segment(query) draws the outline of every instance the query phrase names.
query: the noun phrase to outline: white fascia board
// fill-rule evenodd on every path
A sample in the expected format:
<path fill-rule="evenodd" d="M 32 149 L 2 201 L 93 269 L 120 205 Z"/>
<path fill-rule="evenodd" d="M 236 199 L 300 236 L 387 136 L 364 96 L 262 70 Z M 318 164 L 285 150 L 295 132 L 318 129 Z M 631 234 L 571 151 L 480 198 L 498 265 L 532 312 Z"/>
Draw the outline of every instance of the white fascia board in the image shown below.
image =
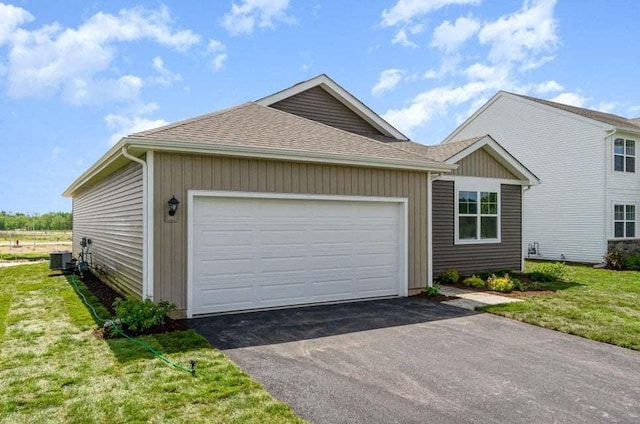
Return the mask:
<path fill-rule="evenodd" d="M 440 144 L 448 143 L 454 141 L 456 135 L 459 133 L 467 126 L 478 116 L 486 109 L 498 99 L 502 95 L 507 93 L 500 91 L 497 93 L 475 112 L 455 129 L 443 140 Z"/>
<path fill-rule="evenodd" d="M 324 163 L 367 167 L 412 170 L 428 172 L 449 172 L 457 167 L 457 165 L 425 160 L 409 160 L 354 156 L 321 152 L 314 152 L 247 146 L 196 143 L 181 141 L 149 139 L 134 137 L 129 137 L 125 139 L 132 148 L 139 148 L 145 150 L 154 150 L 171 152 L 226 156 L 232 156 L 301 162 Z"/>
<path fill-rule="evenodd" d="M 291 87 L 258 100 L 255 103 L 265 106 L 269 106 L 273 104 L 300 93 L 314 87 L 319 86 L 351 110 L 385 135 L 404 141 L 410 140 L 408 138 L 358 99 L 339 85 L 325 74 L 322 74 L 314 78 L 297 84 Z"/>
<path fill-rule="evenodd" d="M 125 145 L 125 139 L 123 138 L 110 149 L 96 162 L 77 178 L 62 194 L 65 197 L 72 197 L 75 191 L 91 179 L 94 175 L 117 159 L 122 155 L 122 149 Z"/>
<path fill-rule="evenodd" d="M 540 179 L 513 156 L 489 135 L 487 135 L 459 152 L 445 161 L 445 163 L 452 164 L 456 163 L 465 157 L 485 146 L 489 148 L 489 152 L 491 156 L 508 169 L 519 177 L 528 182 L 528 185 L 536 185 L 540 183 Z"/>

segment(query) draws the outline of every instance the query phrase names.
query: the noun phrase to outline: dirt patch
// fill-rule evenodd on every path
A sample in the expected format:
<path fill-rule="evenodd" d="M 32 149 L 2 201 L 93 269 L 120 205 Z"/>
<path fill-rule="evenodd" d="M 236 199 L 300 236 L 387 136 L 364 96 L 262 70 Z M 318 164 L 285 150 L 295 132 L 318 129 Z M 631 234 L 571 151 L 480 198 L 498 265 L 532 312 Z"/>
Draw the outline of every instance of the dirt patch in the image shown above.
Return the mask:
<path fill-rule="evenodd" d="M 417 294 L 412 296 L 413 297 L 418 297 L 427 300 L 436 302 L 440 302 L 458 299 L 458 297 L 454 296 L 448 296 L 441 294 L 439 294 L 435 296 L 430 296 L 425 293 L 425 292 L 421 292 Z"/>
<path fill-rule="evenodd" d="M 113 318 L 115 311 L 113 306 L 114 301 L 118 298 L 123 298 L 123 296 L 105 284 L 91 273 L 87 273 L 81 280 L 87 288 L 109 312 Z M 178 331 L 189 330 L 182 321 L 166 318 L 165 323 L 161 326 L 154 327 L 143 331 L 133 331 L 125 327 L 124 332 L 128 335 L 134 337 L 145 335 L 158 334 Z M 101 328 L 93 332 L 100 337 L 105 337 Z"/>

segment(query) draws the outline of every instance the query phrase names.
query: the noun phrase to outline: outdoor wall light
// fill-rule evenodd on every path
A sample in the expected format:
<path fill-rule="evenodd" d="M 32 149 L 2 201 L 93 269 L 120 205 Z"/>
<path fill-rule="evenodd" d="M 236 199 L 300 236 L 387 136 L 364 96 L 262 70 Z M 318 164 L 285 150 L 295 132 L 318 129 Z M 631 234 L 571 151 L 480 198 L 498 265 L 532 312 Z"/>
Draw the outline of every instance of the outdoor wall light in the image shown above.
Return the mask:
<path fill-rule="evenodd" d="M 169 209 L 169 216 L 173 216 L 176 214 L 177 208 L 180 202 L 175 198 L 175 195 L 173 195 L 171 199 L 168 201 Z"/>

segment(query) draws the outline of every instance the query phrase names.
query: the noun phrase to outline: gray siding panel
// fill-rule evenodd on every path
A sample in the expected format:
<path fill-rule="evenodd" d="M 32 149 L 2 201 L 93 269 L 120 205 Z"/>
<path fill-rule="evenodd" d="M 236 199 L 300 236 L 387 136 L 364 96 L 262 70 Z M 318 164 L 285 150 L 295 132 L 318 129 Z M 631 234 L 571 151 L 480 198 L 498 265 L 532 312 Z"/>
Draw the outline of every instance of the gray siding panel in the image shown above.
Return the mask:
<path fill-rule="evenodd" d="M 142 286 L 143 206 L 142 169 L 139 164 L 132 164 L 73 197 L 73 243 L 74 257 L 80 254 L 80 241 L 84 237 L 92 240 L 89 260 L 99 271 L 98 276 L 117 290 L 127 295 L 142 296 Z"/>
<path fill-rule="evenodd" d="M 519 270 L 521 266 L 521 242 L 522 187 L 517 185 L 501 185 L 501 244 L 454 245 L 455 234 L 454 230 L 455 220 L 455 196 L 454 183 L 450 181 L 433 181 L 433 266 L 434 278 L 445 269 L 454 268 L 464 275 L 486 271 L 507 269 L 512 270 Z"/>
<path fill-rule="evenodd" d="M 350 132 L 360 134 L 381 135 L 382 133 L 373 127 L 363 119 L 320 87 L 314 87 L 310 89 L 271 105 L 271 107 L 299 116 Z"/>
<path fill-rule="evenodd" d="M 226 190 L 258 192 L 397 197 L 408 198 L 408 266 L 409 290 L 425 287 L 427 278 L 427 188 L 427 173 L 375 169 L 261 160 L 254 160 L 174 154 L 156 152 L 154 156 L 155 181 L 154 186 L 154 280 L 154 299 L 175 301 L 179 309 L 186 309 L 187 251 L 187 190 Z M 181 201 L 177 215 L 177 222 L 166 222 L 166 202 L 174 194 Z"/>
<path fill-rule="evenodd" d="M 514 179 L 519 179 L 483 149 L 479 149 L 457 162 L 459 167 L 451 172 L 452 175 L 470 176 L 476 177 L 491 178 Z"/>

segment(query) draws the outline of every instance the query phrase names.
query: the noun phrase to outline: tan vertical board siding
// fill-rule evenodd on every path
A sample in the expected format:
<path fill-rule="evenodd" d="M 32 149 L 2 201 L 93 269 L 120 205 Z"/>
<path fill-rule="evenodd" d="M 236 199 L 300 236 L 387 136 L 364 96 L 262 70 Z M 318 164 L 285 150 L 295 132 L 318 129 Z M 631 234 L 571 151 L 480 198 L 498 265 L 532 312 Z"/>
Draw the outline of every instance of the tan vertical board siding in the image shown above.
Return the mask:
<path fill-rule="evenodd" d="M 80 250 L 80 242 L 83 237 L 91 239 L 89 262 L 96 267 L 98 276 L 117 290 L 127 295 L 142 297 L 143 218 L 142 166 L 138 164 L 131 164 L 73 197 L 73 246 L 74 256 L 78 257 Z"/>
<path fill-rule="evenodd" d="M 271 105 L 271 107 L 299 116 L 309 119 L 337 128 L 347 131 L 360 134 L 370 134 L 381 135 L 381 132 L 374 128 L 363 119 L 320 87 L 315 87 Z"/>
<path fill-rule="evenodd" d="M 483 149 L 479 149 L 457 162 L 459 166 L 456 170 L 452 171 L 452 175 L 458 175 L 490 178 L 519 179 Z"/>
<path fill-rule="evenodd" d="M 409 290 L 425 287 L 427 275 L 427 248 L 426 239 L 427 208 L 426 201 L 427 173 L 415 172 L 344 167 L 330 165 L 183 155 L 156 152 L 154 156 L 155 187 L 154 198 L 154 252 L 154 300 L 169 300 L 176 303 L 180 309 L 186 309 L 187 251 L 187 190 L 233 190 L 256 192 L 269 192 L 311 194 L 365 196 L 369 195 L 408 198 L 408 257 L 409 267 L 408 272 Z M 174 193 L 180 202 L 176 223 L 166 222 L 166 203 Z M 234 182 L 232 178 L 242 178 L 242 184 Z M 246 178 L 248 185 L 243 184 Z"/>
<path fill-rule="evenodd" d="M 501 242 L 496 244 L 472 244 L 454 245 L 455 233 L 455 196 L 454 183 L 450 181 L 434 181 L 432 186 L 433 216 L 433 266 L 434 278 L 445 269 L 454 268 L 464 275 L 486 271 L 505 270 L 519 270 L 521 266 L 521 240 L 522 186 L 501 184 Z"/>

